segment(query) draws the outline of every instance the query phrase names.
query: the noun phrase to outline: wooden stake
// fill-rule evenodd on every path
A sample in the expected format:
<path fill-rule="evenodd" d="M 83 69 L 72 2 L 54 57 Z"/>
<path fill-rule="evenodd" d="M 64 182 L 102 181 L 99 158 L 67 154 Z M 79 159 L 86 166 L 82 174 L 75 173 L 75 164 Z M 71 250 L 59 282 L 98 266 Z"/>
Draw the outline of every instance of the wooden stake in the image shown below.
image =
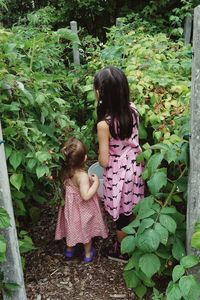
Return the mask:
<path fill-rule="evenodd" d="M 200 253 L 199 251 L 195 251 L 191 246 L 191 238 L 194 231 L 194 226 L 196 222 L 200 217 L 200 5 L 195 8 L 194 13 L 194 19 L 193 42 L 193 51 L 194 53 L 192 65 L 192 85 L 191 108 L 191 117 L 190 124 L 191 130 L 190 153 L 190 170 L 188 192 L 187 217 L 187 254 L 195 254 L 199 255 Z M 200 269 L 199 267 L 194 271 L 197 275 L 198 279 L 200 279 Z"/>
<path fill-rule="evenodd" d="M 78 48 L 78 44 L 77 43 L 73 43 L 73 54 L 74 64 L 79 65 L 80 65 L 80 57 Z M 71 31 L 76 34 L 77 34 L 77 22 L 75 21 L 71 21 L 70 23 Z"/>
<path fill-rule="evenodd" d="M 6 239 L 7 245 L 7 250 L 6 252 L 7 260 L 4 264 L 0 264 L 2 272 L 4 273 L 4 278 L 5 282 L 11 282 L 19 284 L 21 286 L 11 295 L 13 296 L 9 297 L 5 294 L 3 294 L 3 300 L 27 300 L 26 295 L 23 274 L 21 260 L 18 243 L 16 228 L 11 197 L 9 182 L 7 168 L 5 153 L 4 149 L 4 145 L 2 142 L 0 145 L 0 206 L 4 208 L 8 213 L 10 217 L 10 221 L 11 225 L 8 229 L 2 230 L 1 234 L 3 234 Z M 1 121 L 0 123 L 0 141 L 4 140 L 2 134 Z"/>

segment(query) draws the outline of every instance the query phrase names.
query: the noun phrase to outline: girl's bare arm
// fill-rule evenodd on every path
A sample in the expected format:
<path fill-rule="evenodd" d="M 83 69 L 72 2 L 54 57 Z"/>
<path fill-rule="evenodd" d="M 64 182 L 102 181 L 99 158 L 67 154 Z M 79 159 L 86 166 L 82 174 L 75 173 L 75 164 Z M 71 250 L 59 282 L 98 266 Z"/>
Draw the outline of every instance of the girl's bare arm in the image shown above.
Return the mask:
<path fill-rule="evenodd" d="M 97 176 L 95 175 L 92 176 L 92 186 L 90 183 L 89 177 L 87 173 L 83 172 L 81 172 L 78 177 L 78 183 L 80 191 L 81 197 L 86 201 L 91 199 L 97 191 L 97 190 L 99 186 L 99 180 Z"/>
<path fill-rule="evenodd" d="M 98 160 L 101 166 L 105 168 L 108 166 L 109 160 L 109 143 L 110 135 L 109 128 L 108 124 L 104 121 L 100 121 L 97 125 L 97 133 L 99 144 L 99 155 Z"/>

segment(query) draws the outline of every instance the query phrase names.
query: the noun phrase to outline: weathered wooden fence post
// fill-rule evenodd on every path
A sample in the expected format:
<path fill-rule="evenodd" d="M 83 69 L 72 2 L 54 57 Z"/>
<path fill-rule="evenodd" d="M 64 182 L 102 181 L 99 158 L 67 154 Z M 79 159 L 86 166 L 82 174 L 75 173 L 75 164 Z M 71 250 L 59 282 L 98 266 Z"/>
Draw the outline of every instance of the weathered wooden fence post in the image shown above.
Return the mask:
<path fill-rule="evenodd" d="M 21 286 L 12 294 L 11 298 L 4 294 L 3 297 L 4 300 L 27 300 L 26 295 L 23 274 L 19 249 L 17 237 L 16 228 L 11 197 L 7 168 L 6 160 L 3 142 L 0 145 L 0 207 L 3 207 L 8 213 L 10 217 L 10 221 L 11 225 L 8 229 L 2 230 L 2 234 L 5 236 L 7 244 L 7 252 L 6 250 L 7 261 L 2 264 L 2 271 L 4 274 L 4 278 L 6 282 L 13 282 L 18 284 Z M 0 141 L 4 140 L 2 136 L 1 121 L 0 123 Z"/>
<path fill-rule="evenodd" d="M 190 170 L 189 181 L 188 194 L 187 217 L 187 250 L 188 254 L 200 254 L 198 251 L 194 251 L 191 246 L 191 237 L 194 231 L 194 227 L 195 223 L 200 217 L 200 4 L 194 11 L 193 50 L 194 53 L 192 65 L 192 85 L 191 108 L 191 130 L 190 153 Z M 197 274 L 198 279 L 200 279 L 200 269 L 199 267 L 194 270 Z"/>
<path fill-rule="evenodd" d="M 79 65 L 80 65 L 80 56 L 78 48 L 78 44 L 74 42 L 73 45 L 73 54 L 74 64 Z M 70 23 L 71 31 L 76 34 L 77 34 L 77 22 L 75 21 L 71 21 Z"/>
<path fill-rule="evenodd" d="M 117 19 L 116 17 L 116 25 L 117 27 L 121 27 L 123 25 L 123 21 L 122 18 L 118 17 Z"/>
<path fill-rule="evenodd" d="M 192 29 L 193 17 L 192 15 L 190 16 L 186 16 L 185 20 L 184 31 L 184 44 L 186 45 L 190 43 L 191 43 L 192 35 Z"/>

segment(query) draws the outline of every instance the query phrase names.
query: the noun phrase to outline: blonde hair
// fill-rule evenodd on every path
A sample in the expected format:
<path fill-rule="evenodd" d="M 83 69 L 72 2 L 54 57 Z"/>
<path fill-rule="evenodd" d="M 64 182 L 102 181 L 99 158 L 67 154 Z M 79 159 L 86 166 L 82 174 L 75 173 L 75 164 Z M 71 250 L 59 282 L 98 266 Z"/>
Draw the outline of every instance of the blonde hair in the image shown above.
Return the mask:
<path fill-rule="evenodd" d="M 74 137 L 73 137 L 64 143 L 61 149 L 61 153 L 64 155 L 64 159 L 62 168 L 61 173 L 61 181 L 64 182 L 67 178 L 71 178 L 74 174 L 75 170 L 80 168 L 83 167 L 85 160 L 86 153 L 86 148 L 84 144 L 78 139 Z"/>

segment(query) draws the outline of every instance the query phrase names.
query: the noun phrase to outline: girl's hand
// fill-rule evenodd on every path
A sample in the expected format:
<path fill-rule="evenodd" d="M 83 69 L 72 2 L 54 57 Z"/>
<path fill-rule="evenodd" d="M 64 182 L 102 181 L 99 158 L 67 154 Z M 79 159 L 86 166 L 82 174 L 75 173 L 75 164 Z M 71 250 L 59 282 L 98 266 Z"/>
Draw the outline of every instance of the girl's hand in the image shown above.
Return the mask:
<path fill-rule="evenodd" d="M 99 183 L 99 180 L 96 174 L 92 174 L 91 177 L 91 181 L 92 179 L 93 183 Z"/>

